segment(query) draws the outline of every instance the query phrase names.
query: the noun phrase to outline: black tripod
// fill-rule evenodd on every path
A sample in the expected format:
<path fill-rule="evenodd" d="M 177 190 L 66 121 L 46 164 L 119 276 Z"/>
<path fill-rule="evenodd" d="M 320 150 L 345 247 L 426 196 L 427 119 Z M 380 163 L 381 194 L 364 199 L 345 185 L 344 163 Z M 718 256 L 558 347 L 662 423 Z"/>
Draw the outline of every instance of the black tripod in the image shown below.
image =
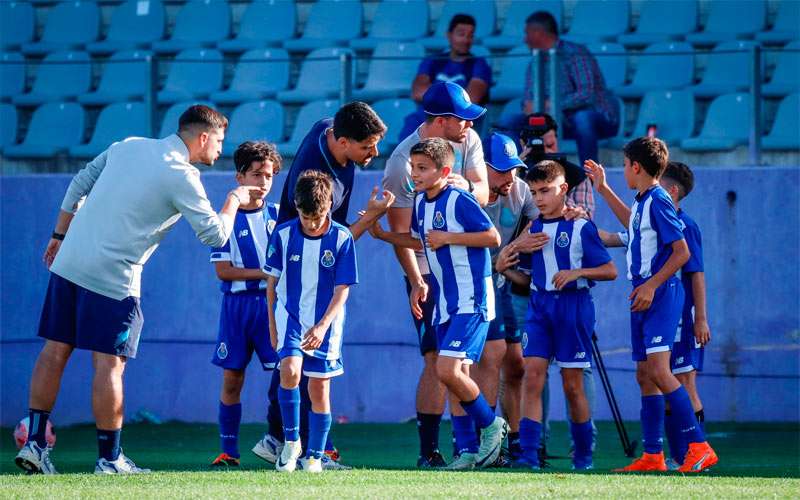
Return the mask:
<path fill-rule="evenodd" d="M 597 336 L 594 332 L 592 335 L 592 345 L 593 355 L 597 363 L 598 372 L 600 377 L 619 436 L 625 455 L 629 457 L 635 457 L 636 449 L 639 442 L 635 441 L 631 442 L 626 430 L 619 408 L 610 383 L 597 341 Z"/>

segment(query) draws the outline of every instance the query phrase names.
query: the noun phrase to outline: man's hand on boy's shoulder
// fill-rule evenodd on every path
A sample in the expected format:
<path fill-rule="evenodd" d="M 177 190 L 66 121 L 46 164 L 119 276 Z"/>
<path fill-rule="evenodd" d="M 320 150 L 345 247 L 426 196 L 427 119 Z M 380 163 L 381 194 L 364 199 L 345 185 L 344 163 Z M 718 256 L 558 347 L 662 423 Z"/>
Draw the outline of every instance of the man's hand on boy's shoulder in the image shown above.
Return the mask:
<path fill-rule="evenodd" d="M 566 220 L 575 220 L 583 218 L 586 219 L 590 219 L 588 213 L 584 207 L 580 206 L 565 206 L 562 214 Z"/>

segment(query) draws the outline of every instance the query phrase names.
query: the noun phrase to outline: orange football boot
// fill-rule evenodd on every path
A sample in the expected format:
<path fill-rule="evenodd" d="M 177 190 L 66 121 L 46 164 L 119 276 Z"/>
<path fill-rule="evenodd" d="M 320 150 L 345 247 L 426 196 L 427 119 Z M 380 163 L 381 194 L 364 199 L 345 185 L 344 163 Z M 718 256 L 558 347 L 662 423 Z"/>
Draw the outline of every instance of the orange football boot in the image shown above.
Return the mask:
<path fill-rule="evenodd" d="M 231 466 L 238 467 L 240 464 L 239 459 L 231 456 L 225 453 L 221 453 L 211 464 L 212 467 L 227 467 Z"/>
<path fill-rule="evenodd" d="M 667 467 L 665 461 L 663 451 L 656 454 L 644 453 L 641 457 L 636 459 L 630 464 L 622 468 L 613 469 L 612 472 L 660 472 L 667 471 Z"/>
<path fill-rule="evenodd" d="M 709 468 L 718 463 L 718 456 L 706 441 L 701 443 L 690 443 L 682 465 L 677 470 L 684 473 L 698 473 Z"/>

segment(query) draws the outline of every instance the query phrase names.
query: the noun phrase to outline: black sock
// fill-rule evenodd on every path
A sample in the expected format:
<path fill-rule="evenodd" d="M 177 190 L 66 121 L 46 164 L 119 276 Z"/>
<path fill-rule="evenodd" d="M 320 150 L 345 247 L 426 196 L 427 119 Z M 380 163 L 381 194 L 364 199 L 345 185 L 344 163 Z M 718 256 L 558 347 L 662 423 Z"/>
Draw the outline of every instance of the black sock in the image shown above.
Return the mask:
<path fill-rule="evenodd" d="M 119 457 L 120 451 L 120 445 L 121 429 L 113 430 L 105 430 L 97 429 L 98 454 L 100 458 L 103 458 L 109 461 L 114 461 Z"/>
<path fill-rule="evenodd" d="M 704 423 L 704 409 L 701 408 L 701 409 L 694 413 L 699 423 Z"/>
<path fill-rule="evenodd" d="M 517 456 L 521 455 L 520 435 L 519 432 L 508 432 L 508 447 L 509 451 L 512 456 Z"/>
<path fill-rule="evenodd" d="M 439 432 L 442 414 L 429 414 L 417 412 L 417 424 L 420 443 L 420 455 L 427 458 L 431 456 L 433 452 L 438 450 L 439 444 Z"/>
<path fill-rule="evenodd" d="M 50 412 L 31 408 L 29 410 L 29 434 L 28 441 L 35 441 L 39 447 L 43 448 L 47 446 L 46 435 L 46 430 Z"/>

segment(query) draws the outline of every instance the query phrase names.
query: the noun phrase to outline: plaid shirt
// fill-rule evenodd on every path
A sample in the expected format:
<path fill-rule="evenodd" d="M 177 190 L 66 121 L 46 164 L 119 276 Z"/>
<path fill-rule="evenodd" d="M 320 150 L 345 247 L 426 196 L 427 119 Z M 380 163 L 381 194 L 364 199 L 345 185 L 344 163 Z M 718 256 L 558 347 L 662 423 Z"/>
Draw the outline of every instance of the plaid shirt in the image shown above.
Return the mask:
<path fill-rule="evenodd" d="M 595 204 L 593 194 L 593 186 L 588 176 L 585 180 L 573 188 L 567 195 L 567 204 L 571 206 L 577 206 L 585 209 L 590 220 L 593 219 L 595 208 Z"/>

